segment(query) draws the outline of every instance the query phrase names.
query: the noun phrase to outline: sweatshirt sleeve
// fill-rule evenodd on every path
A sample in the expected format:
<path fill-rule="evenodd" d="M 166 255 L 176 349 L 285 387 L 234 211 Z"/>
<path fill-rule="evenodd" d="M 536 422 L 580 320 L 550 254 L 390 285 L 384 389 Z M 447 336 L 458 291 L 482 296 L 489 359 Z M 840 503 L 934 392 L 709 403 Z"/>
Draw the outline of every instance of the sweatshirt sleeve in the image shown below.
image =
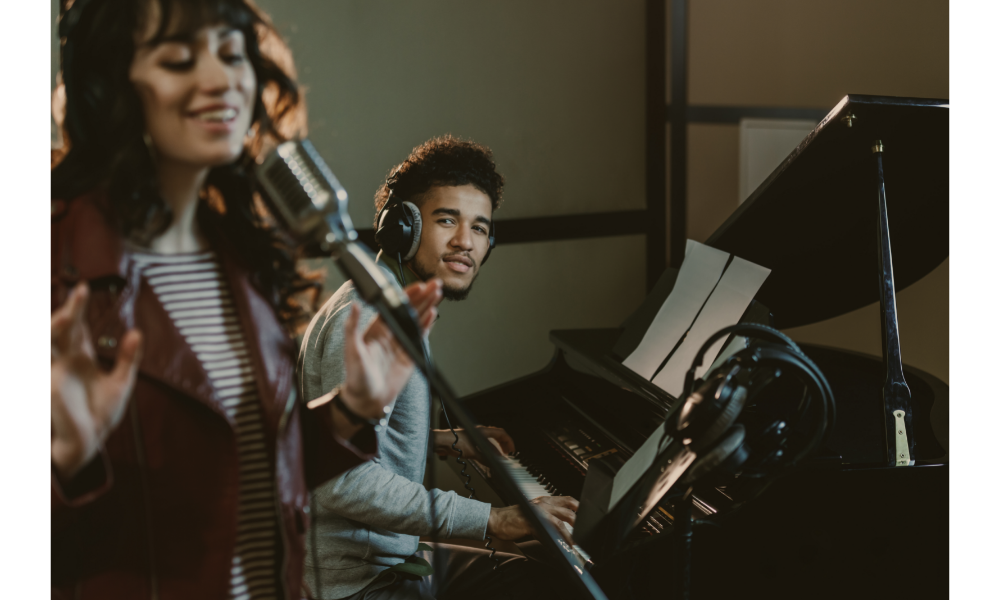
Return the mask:
<path fill-rule="evenodd" d="M 443 538 L 465 538 L 479 540 L 484 539 L 490 512 L 489 504 L 461 497 L 452 491 L 426 490 L 423 485 L 389 472 L 373 461 L 355 468 L 318 488 L 315 497 L 321 507 L 340 516 L 374 527 L 398 533 L 421 536 L 434 533 Z"/>
<path fill-rule="evenodd" d="M 441 537 L 484 539 L 491 505 L 462 497 L 452 491 L 428 490 L 421 483 L 413 482 L 382 467 L 377 457 L 373 461 L 362 464 L 319 486 L 314 493 L 321 507 L 336 514 L 371 526 L 409 535 L 429 535 L 436 530 Z M 320 388 L 307 391 L 311 395 L 319 396 L 342 384 L 345 378 L 343 359 L 344 353 L 343 327 L 352 301 L 360 305 L 359 327 L 366 328 L 377 315 L 376 309 L 360 300 L 356 293 L 348 293 L 325 315 L 321 330 L 306 350 L 314 355 L 303 362 L 303 367 L 312 374 L 311 380 L 320 382 Z M 414 452 L 426 453 L 426 448 L 413 448 Z"/>

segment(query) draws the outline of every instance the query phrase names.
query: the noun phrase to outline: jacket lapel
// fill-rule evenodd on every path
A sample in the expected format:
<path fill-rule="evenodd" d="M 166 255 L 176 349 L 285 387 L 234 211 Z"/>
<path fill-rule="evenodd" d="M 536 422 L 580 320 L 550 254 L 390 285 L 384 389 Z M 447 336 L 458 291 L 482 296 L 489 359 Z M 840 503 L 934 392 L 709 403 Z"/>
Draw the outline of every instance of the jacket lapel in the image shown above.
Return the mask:
<path fill-rule="evenodd" d="M 142 375 L 154 379 L 180 391 L 203 404 L 229 421 L 221 400 L 216 393 L 201 362 L 178 330 L 146 279 L 141 279 L 135 312 L 136 326 L 144 335 L 144 355 L 139 370 Z"/>
<path fill-rule="evenodd" d="M 225 418 L 226 412 L 211 385 L 206 371 L 148 285 L 141 277 L 140 269 L 125 251 L 121 236 L 105 217 L 98 195 L 88 195 L 60 205 L 58 212 L 53 206 L 52 253 L 53 285 L 62 289 L 53 295 L 53 303 L 64 302 L 66 291 L 79 280 L 89 281 L 92 290 L 87 319 L 97 354 L 110 365 L 117 355 L 117 343 L 128 329 L 135 327 L 142 331 L 144 338 L 143 358 L 139 368 L 140 374 L 183 392 Z M 246 268 L 229 248 L 224 245 L 215 248 L 232 296 L 253 367 L 265 425 L 270 438 L 274 440 L 293 384 L 295 347 L 270 305 L 251 284 Z"/>
<path fill-rule="evenodd" d="M 220 258 L 239 317 L 239 321 L 251 356 L 266 431 L 270 440 L 276 440 L 278 429 L 294 379 L 294 367 L 295 345 L 279 322 L 272 307 L 258 292 L 250 282 L 246 268 L 239 264 L 233 253 L 220 250 Z"/>
<path fill-rule="evenodd" d="M 79 281 L 88 281 L 91 290 L 87 319 L 96 353 L 107 365 L 116 360 L 118 342 L 128 329 L 137 328 L 143 333 L 143 356 L 139 368 L 140 375 L 158 381 L 191 397 L 225 418 L 225 412 L 209 381 L 208 376 L 200 361 L 183 338 L 149 286 L 141 277 L 140 269 L 125 251 L 122 237 L 109 221 L 102 209 L 100 194 L 90 194 L 65 203 L 53 207 L 52 251 L 53 285 L 63 288 L 62 292 L 53 294 L 53 303 L 63 302 L 69 289 Z"/>

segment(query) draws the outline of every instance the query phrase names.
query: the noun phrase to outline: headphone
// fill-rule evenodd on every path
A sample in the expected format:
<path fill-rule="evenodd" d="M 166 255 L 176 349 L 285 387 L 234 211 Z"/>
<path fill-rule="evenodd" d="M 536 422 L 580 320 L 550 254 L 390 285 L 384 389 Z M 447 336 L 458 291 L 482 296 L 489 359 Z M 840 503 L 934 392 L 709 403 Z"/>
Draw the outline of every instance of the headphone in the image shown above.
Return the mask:
<path fill-rule="evenodd" d="M 828 382 L 820 370 L 789 337 L 774 329 L 763 325 L 747 323 L 729 326 L 712 335 L 700 348 L 685 378 L 684 403 L 681 407 L 676 426 L 678 437 L 698 456 L 679 482 L 688 486 L 709 475 L 714 478 L 738 473 L 753 477 L 763 477 L 779 470 L 793 467 L 830 437 L 836 417 L 833 395 Z M 756 434 L 754 441 L 756 448 L 750 447 L 746 425 L 736 422 L 743 410 L 764 387 L 784 374 L 783 369 L 793 373 L 805 386 L 805 392 L 797 413 L 803 417 L 818 406 L 819 411 L 812 437 L 804 447 L 792 456 L 786 454 L 790 429 L 785 420 L 775 417 Z M 695 374 L 709 348 L 718 340 L 733 333 L 757 339 L 747 348 L 736 353 L 703 379 L 695 379 Z"/>
<path fill-rule="evenodd" d="M 419 208 L 410 201 L 398 201 L 393 188 L 397 181 L 398 168 L 387 179 L 385 184 L 389 194 L 384 204 L 377 214 L 375 240 L 387 254 L 397 256 L 401 267 L 403 262 L 411 260 L 416 254 L 419 247 L 422 228 L 421 214 Z M 484 265 L 495 245 L 495 222 L 491 221 L 488 239 L 489 243 L 486 253 L 479 264 Z"/>

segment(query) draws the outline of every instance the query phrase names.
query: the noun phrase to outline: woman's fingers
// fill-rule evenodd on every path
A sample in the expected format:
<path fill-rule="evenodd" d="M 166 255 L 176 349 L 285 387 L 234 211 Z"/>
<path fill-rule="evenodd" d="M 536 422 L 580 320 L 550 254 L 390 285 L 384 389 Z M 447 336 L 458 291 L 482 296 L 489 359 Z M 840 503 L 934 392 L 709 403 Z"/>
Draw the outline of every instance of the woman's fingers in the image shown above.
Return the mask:
<path fill-rule="evenodd" d="M 52 460 L 61 473 L 69 475 L 92 458 L 101 442 L 119 423 L 134 384 L 141 355 L 142 335 L 136 330 L 131 330 L 121 338 L 115 366 L 107 374 L 98 368 L 86 320 L 86 307 L 89 295 L 87 284 L 82 282 L 73 288 L 64 304 L 52 314 L 52 365 L 51 369 L 52 403 Z"/>
<path fill-rule="evenodd" d="M 434 278 L 427 282 L 412 284 L 405 289 L 410 302 L 418 316 L 418 322 L 425 335 L 429 332 L 436 319 L 437 313 L 436 307 L 443 297 L 442 288 L 443 284 L 440 279 Z"/>
<path fill-rule="evenodd" d="M 433 278 L 425 282 L 418 282 L 407 286 L 406 291 L 410 302 L 419 313 L 425 309 L 427 305 L 435 306 L 439 303 L 443 296 L 442 292 L 443 282 L 438 278 Z"/>
<path fill-rule="evenodd" d="M 114 368 L 110 376 L 113 381 L 122 388 L 122 395 L 127 397 L 134 383 L 142 355 L 142 346 L 143 338 L 141 333 L 134 329 L 129 331 L 123 336 Z"/>
<path fill-rule="evenodd" d="M 54 355 L 58 352 L 65 352 L 69 349 L 74 333 L 72 329 L 76 326 L 82 326 L 84 311 L 89 294 L 89 290 L 86 282 L 81 282 L 72 289 L 66 301 L 51 316 L 51 335 Z"/>
<path fill-rule="evenodd" d="M 420 327 L 425 336 L 429 334 L 437 318 L 437 307 L 432 307 L 424 313 L 420 322 Z"/>
<path fill-rule="evenodd" d="M 350 313 L 345 323 L 345 337 L 350 340 L 352 340 L 357 344 L 356 348 L 359 348 L 363 342 L 362 337 L 358 330 L 358 325 L 360 317 L 360 310 L 356 303 L 352 303 L 350 307 Z"/>

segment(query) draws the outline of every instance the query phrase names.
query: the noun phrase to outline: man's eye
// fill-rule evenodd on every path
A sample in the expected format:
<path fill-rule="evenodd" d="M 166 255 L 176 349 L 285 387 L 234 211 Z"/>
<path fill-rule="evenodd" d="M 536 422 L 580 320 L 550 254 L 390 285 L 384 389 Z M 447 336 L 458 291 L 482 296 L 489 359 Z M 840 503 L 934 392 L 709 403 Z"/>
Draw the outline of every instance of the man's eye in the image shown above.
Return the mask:
<path fill-rule="evenodd" d="M 228 64 L 237 64 L 241 63 L 245 60 L 245 56 L 241 54 L 230 54 L 228 55 L 222 55 L 222 60 Z"/>
<path fill-rule="evenodd" d="M 443 218 L 438 221 L 439 223 L 446 224 L 453 224 L 455 220 L 448 218 Z"/>

